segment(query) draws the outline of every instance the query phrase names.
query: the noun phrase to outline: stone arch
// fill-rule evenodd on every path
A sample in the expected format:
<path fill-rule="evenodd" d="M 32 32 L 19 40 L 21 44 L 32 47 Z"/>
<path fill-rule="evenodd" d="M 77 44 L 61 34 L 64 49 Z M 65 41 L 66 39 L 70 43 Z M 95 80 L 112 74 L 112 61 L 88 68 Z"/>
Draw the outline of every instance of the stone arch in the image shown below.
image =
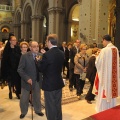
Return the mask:
<path fill-rule="evenodd" d="M 19 42 L 21 38 L 21 9 L 19 8 L 17 8 L 15 12 L 14 19 L 14 34 L 18 40 Z"/>
<path fill-rule="evenodd" d="M 18 8 L 15 10 L 14 17 L 14 21 L 13 19 L 14 23 L 15 24 L 16 24 L 20 23 L 21 19 L 21 10 L 22 9 Z"/>
<path fill-rule="evenodd" d="M 71 1 L 65 0 L 67 1 L 62 0 L 62 4 L 65 9 L 66 12 L 65 13 L 64 21 L 66 22 L 64 22 L 65 26 L 65 33 L 64 31 L 65 40 L 68 41 L 66 42 L 71 41 L 71 23 L 70 19 L 69 19 L 71 15 L 70 11 L 75 7 L 72 6 L 75 6 L 79 3 L 76 1 Z"/>
<path fill-rule="evenodd" d="M 11 28 L 11 26 L 10 25 L 5 23 L 6 24 L 1 24 L 0 27 L 0 32 L 3 32 L 2 29 L 7 28 L 8 29 L 7 32 L 10 32 Z"/>
<path fill-rule="evenodd" d="M 28 1 L 30 0 L 26 0 L 26 1 L 23 8 L 23 18 L 22 19 L 26 22 L 27 22 L 31 19 L 28 18 L 31 17 L 33 14 L 33 6 L 31 2 Z M 30 17 L 30 15 L 31 15 L 31 16 Z"/>
<path fill-rule="evenodd" d="M 8 23 L 3 23 L 1 24 L 0 25 L 0 39 L 4 42 L 8 39 L 9 33 L 12 29 L 12 26 Z M 8 29 L 5 31 L 3 31 L 3 29 Z"/>
<path fill-rule="evenodd" d="M 39 23 L 40 25 L 38 26 L 42 27 L 40 29 L 39 39 L 40 38 L 39 42 L 43 42 L 43 44 L 46 39 L 46 37 L 48 33 L 48 22 L 49 24 L 48 19 L 49 21 L 48 16 L 48 9 L 47 11 L 48 7 L 48 0 L 43 0 L 39 1 L 41 0 L 36 0 L 35 4 L 34 5 L 35 11 L 34 9 L 34 14 L 38 19 L 39 17 Z M 43 25 L 44 21 L 46 21 L 46 27 L 44 26 Z"/>
<path fill-rule="evenodd" d="M 72 26 L 69 29 L 70 30 L 70 33 L 69 36 L 71 36 L 71 38 L 70 38 L 73 43 L 74 41 L 79 38 L 78 33 L 79 33 L 79 12 L 75 12 L 75 11 L 80 11 L 78 10 L 80 6 L 79 6 L 79 4 L 76 4 L 71 9 L 69 13 L 69 18 L 68 18 L 68 21 L 69 21 L 69 26 Z M 75 18 L 77 18 L 76 20 Z M 76 17 L 76 16 L 78 16 Z"/>
<path fill-rule="evenodd" d="M 27 41 L 29 41 L 32 37 L 32 22 L 31 18 L 33 14 L 33 6 L 32 1 L 28 0 L 26 0 L 23 7 L 22 14 L 21 18 L 22 18 L 21 23 L 22 27 L 21 25 L 22 28 L 22 31 L 21 36 L 23 40 L 23 38 Z"/>

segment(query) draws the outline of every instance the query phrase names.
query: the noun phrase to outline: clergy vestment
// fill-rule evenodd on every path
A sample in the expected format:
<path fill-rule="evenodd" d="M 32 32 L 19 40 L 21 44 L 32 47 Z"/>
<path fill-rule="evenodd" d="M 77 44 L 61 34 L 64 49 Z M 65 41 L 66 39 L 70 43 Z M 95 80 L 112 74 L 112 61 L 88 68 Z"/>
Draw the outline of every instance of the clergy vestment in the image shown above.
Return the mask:
<path fill-rule="evenodd" d="M 96 87 L 98 90 L 98 92 L 96 104 L 96 111 L 99 112 L 106 110 L 115 106 L 116 106 L 116 96 L 117 98 L 120 94 L 120 88 L 119 71 L 119 56 L 118 49 L 111 43 L 109 43 L 106 47 L 102 49 L 100 53 L 97 57 L 95 62 L 97 70 L 98 80 L 97 78 L 98 82 L 95 81 L 95 83 L 98 83 Z"/>

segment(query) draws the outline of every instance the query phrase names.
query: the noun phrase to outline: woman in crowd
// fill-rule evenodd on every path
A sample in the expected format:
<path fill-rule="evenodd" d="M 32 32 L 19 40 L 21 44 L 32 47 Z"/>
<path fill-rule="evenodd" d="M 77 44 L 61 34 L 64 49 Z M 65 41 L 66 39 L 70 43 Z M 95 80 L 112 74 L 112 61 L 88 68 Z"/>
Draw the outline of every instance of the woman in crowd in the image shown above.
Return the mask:
<path fill-rule="evenodd" d="M 79 53 L 75 55 L 74 62 L 75 63 L 74 72 L 76 80 L 76 87 L 78 99 L 80 99 L 80 95 L 83 93 L 84 83 L 85 85 L 86 72 L 89 59 L 89 56 L 86 54 L 87 46 L 86 44 L 81 44 L 80 47 L 80 52 Z"/>
<path fill-rule="evenodd" d="M 20 43 L 21 55 L 26 53 L 28 50 L 29 46 L 28 42 L 24 41 Z M 19 93 L 18 93 L 20 97 L 21 92 L 21 79 L 20 82 L 18 83 L 20 83 L 18 88 L 19 90 L 18 89 Z"/>
<path fill-rule="evenodd" d="M 2 62 L 1 60 L 2 65 L 1 63 L 1 68 L 2 78 L 8 82 L 9 90 L 9 99 L 12 99 L 12 90 L 14 86 L 16 90 L 15 92 L 18 99 L 21 97 L 19 96 L 20 90 L 20 77 L 18 73 L 17 74 L 17 70 L 20 58 L 21 55 L 19 46 L 17 45 L 17 41 L 15 36 L 12 34 L 10 34 L 9 39 L 4 49 L 3 53 Z"/>
<path fill-rule="evenodd" d="M 95 75 L 96 77 L 96 72 L 95 61 L 98 49 L 99 48 L 94 48 L 92 52 L 92 55 L 89 60 L 87 71 L 86 77 L 86 79 L 87 77 L 90 82 L 90 87 L 87 94 L 85 98 L 89 104 L 92 104 L 92 102 L 90 101 L 94 100 L 95 96 L 96 95 L 92 94 L 93 87 L 94 83 Z"/>
<path fill-rule="evenodd" d="M 23 42 L 20 43 L 21 54 L 25 54 L 28 50 L 29 46 L 28 42 L 23 41 Z"/>

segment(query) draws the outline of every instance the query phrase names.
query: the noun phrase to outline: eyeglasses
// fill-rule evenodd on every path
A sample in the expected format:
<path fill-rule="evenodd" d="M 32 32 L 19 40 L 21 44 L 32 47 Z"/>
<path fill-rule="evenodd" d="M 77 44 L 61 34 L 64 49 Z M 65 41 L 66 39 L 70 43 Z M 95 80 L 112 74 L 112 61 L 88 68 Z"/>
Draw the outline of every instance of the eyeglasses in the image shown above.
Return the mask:
<path fill-rule="evenodd" d="M 23 48 L 29 48 L 27 47 L 20 47 Z"/>
<path fill-rule="evenodd" d="M 39 48 L 39 46 L 30 46 L 33 48 Z"/>
<path fill-rule="evenodd" d="M 18 40 L 9 40 L 12 41 L 16 42 Z"/>

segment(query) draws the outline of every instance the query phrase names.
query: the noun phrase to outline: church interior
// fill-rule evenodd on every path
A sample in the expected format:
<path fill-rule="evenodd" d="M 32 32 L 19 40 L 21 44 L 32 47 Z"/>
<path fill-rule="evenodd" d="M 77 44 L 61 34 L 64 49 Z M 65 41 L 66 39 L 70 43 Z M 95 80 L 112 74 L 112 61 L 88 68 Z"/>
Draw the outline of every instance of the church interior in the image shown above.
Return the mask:
<path fill-rule="evenodd" d="M 97 43 L 99 48 L 102 48 L 102 36 L 106 34 L 110 35 L 112 39 L 112 43 L 120 49 L 120 41 L 119 43 L 120 37 L 120 0 L 0 0 L 0 40 L 4 43 L 9 38 L 9 33 L 13 33 L 17 38 L 18 42 L 25 41 L 30 42 L 28 41 L 34 40 L 40 43 L 46 44 L 45 43 L 47 35 L 53 33 L 57 34 L 59 39 L 58 44 L 60 46 L 64 40 L 66 43 L 70 42 L 74 43 L 79 38 L 81 42 L 89 45 L 93 43 Z M 75 88 L 71 93 L 68 86 L 68 80 L 65 80 L 65 87 L 63 88 L 62 103 L 63 120 L 93 120 L 88 118 L 90 115 L 96 114 L 95 105 L 96 101 L 92 101 L 92 104 L 88 104 L 85 99 L 85 96 L 88 90 L 89 86 L 89 82 L 87 80 L 85 86 L 84 91 L 80 100 L 77 100 Z M 4 88 L 0 87 L 0 120 L 19 120 L 20 110 L 19 105 L 19 101 L 14 94 L 12 101 L 8 97 L 8 87 L 4 85 Z M 33 106 L 29 105 L 28 113 L 24 119 L 25 120 L 31 120 L 31 107 Z M 41 117 L 34 114 L 33 115 L 34 120 L 46 120 L 46 116 Z M 43 106 L 42 110 L 45 115 L 44 100 L 41 100 Z M 120 96 L 117 99 L 117 104 L 120 104 Z M 44 96 L 40 97 L 43 98 Z M 42 93 L 43 96 L 43 90 Z M 63 77 L 64 79 L 64 74 Z"/>

